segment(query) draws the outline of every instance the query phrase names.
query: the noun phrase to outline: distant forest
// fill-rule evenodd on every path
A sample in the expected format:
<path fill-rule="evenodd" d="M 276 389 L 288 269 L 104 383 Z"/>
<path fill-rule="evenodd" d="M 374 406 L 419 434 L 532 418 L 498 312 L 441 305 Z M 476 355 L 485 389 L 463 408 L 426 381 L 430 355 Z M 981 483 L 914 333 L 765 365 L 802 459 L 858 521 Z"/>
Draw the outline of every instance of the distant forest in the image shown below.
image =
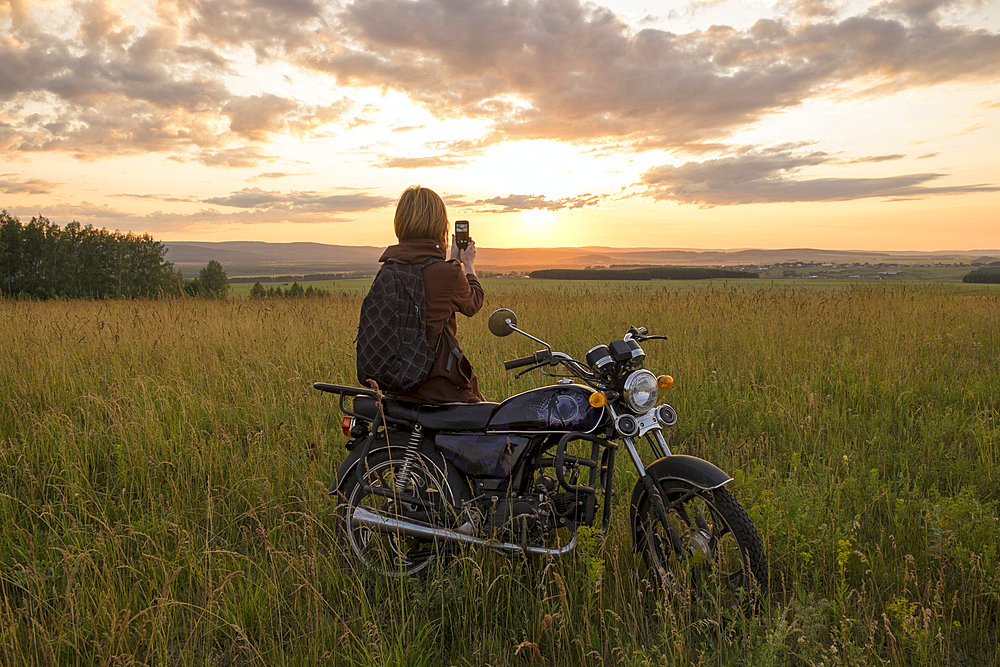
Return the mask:
<path fill-rule="evenodd" d="M 166 247 L 150 236 L 108 231 L 73 221 L 63 228 L 40 216 L 23 223 L 3 209 L 0 213 L 0 296 L 27 298 L 81 298 L 152 297 L 186 294 L 192 295 L 225 296 L 228 290 L 225 273 L 217 262 L 211 261 L 196 279 L 186 282 L 164 258 Z"/>
<path fill-rule="evenodd" d="M 365 277 L 366 275 L 371 276 L 370 272 L 366 274 L 362 272 L 342 272 L 338 273 L 321 273 L 296 275 L 237 277 L 229 278 L 229 282 L 233 284 L 250 283 L 289 283 L 297 281 L 309 282 L 342 280 Z"/>
<path fill-rule="evenodd" d="M 657 279 L 664 280 L 697 280 L 721 278 L 758 278 L 759 274 L 754 272 L 714 268 L 657 266 L 629 269 L 548 269 L 529 272 L 529 277 L 535 279 L 570 280 L 637 280 L 641 281 Z"/>
<path fill-rule="evenodd" d="M 988 266 L 977 269 L 965 275 L 962 280 L 965 283 L 983 283 L 1000 284 L 1000 263 L 995 262 Z"/>

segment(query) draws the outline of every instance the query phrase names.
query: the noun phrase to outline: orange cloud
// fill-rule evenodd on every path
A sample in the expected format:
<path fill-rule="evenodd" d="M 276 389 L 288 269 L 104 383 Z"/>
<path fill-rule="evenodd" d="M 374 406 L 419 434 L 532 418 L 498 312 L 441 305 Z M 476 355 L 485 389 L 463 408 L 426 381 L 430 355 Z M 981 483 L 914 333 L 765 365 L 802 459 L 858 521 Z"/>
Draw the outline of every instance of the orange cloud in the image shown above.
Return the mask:
<path fill-rule="evenodd" d="M 870 198 L 898 199 L 978 192 L 1000 192 L 1000 187 L 993 184 L 942 186 L 928 185 L 946 176 L 939 173 L 921 173 L 872 178 L 803 178 L 798 173 L 805 168 L 838 163 L 833 157 L 821 151 L 802 152 L 791 146 L 781 146 L 768 149 L 744 148 L 734 155 L 697 162 L 688 162 L 679 166 L 665 165 L 649 169 L 641 178 L 648 189 L 645 194 L 655 199 L 709 207 L 740 204 L 790 202 L 812 202 L 841 201 Z"/>

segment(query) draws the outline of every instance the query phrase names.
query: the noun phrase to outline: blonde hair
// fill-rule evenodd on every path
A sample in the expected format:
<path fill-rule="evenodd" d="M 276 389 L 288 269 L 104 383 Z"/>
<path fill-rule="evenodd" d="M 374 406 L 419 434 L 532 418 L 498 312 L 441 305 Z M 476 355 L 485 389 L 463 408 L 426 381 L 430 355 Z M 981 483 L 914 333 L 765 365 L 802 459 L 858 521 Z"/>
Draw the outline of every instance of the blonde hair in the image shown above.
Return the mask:
<path fill-rule="evenodd" d="M 417 239 L 426 238 L 438 241 L 443 245 L 447 245 L 449 223 L 444 202 L 435 191 L 414 184 L 403 191 L 398 200 L 394 220 L 394 229 L 398 240 Z"/>

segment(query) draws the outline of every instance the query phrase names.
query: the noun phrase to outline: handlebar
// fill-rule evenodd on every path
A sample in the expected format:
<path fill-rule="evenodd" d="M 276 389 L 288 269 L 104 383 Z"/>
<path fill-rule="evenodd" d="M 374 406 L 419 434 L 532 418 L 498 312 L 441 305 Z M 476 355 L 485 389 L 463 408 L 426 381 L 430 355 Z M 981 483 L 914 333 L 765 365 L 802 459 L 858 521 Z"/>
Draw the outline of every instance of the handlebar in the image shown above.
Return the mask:
<path fill-rule="evenodd" d="M 506 311 L 511 317 L 507 319 L 506 325 L 511 331 L 494 332 L 498 335 L 503 335 L 515 331 L 547 346 L 547 349 L 539 350 L 532 355 L 503 362 L 505 370 L 509 371 L 514 369 L 527 368 L 514 376 L 519 377 L 528 372 L 547 365 L 551 366 L 564 365 L 572 375 L 581 379 L 595 386 L 600 379 L 588 366 L 561 352 L 553 352 L 546 342 L 531 335 L 514 326 L 513 313 Z M 623 338 L 637 342 L 658 339 L 666 339 L 666 336 L 650 335 L 646 326 L 639 327 L 631 326 Z M 504 314 L 504 309 L 495 311 L 494 316 L 498 313 Z"/>
<path fill-rule="evenodd" d="M 534 356 L 524 357 L 503 362 L 505 370 L 511 370 L 533 364 L 535 363 Z"/>
<path fill-rule="evenodd" d="M 625 339 L 631 339 L 639 343 L 649 340 L 667 340 L 668 336 L 656 335 L 649 335 L 648 327 L 642 326 L 639 327 L 631 326 L 625 336 Z"/>
<path fill-rule="evenodd" d="M 548 350 L 538 350 L 533 355 L 503 362 L 505 370 L 511 370 L 535 364 L 540 364 L 548 362 L 551 357 L 551 352 Z"/>

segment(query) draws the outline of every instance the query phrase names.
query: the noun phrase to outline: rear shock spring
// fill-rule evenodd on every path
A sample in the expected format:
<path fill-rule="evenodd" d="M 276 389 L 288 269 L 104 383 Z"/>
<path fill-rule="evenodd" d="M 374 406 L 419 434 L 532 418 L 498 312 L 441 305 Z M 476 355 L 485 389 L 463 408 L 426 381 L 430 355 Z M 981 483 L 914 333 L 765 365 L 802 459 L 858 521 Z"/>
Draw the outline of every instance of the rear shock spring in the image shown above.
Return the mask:
<path fill-rule="evenodd" d="M 394 489 L 397 494 L 403 494 L 406 490 L 411 480 L 411 470 L 418 454 L 418 450 L 422 440 L 422 427 L 419 423 L 415 423 L 410 435 L 403 454 L 403 461 L 399 473 L 395 479 Z"/>

